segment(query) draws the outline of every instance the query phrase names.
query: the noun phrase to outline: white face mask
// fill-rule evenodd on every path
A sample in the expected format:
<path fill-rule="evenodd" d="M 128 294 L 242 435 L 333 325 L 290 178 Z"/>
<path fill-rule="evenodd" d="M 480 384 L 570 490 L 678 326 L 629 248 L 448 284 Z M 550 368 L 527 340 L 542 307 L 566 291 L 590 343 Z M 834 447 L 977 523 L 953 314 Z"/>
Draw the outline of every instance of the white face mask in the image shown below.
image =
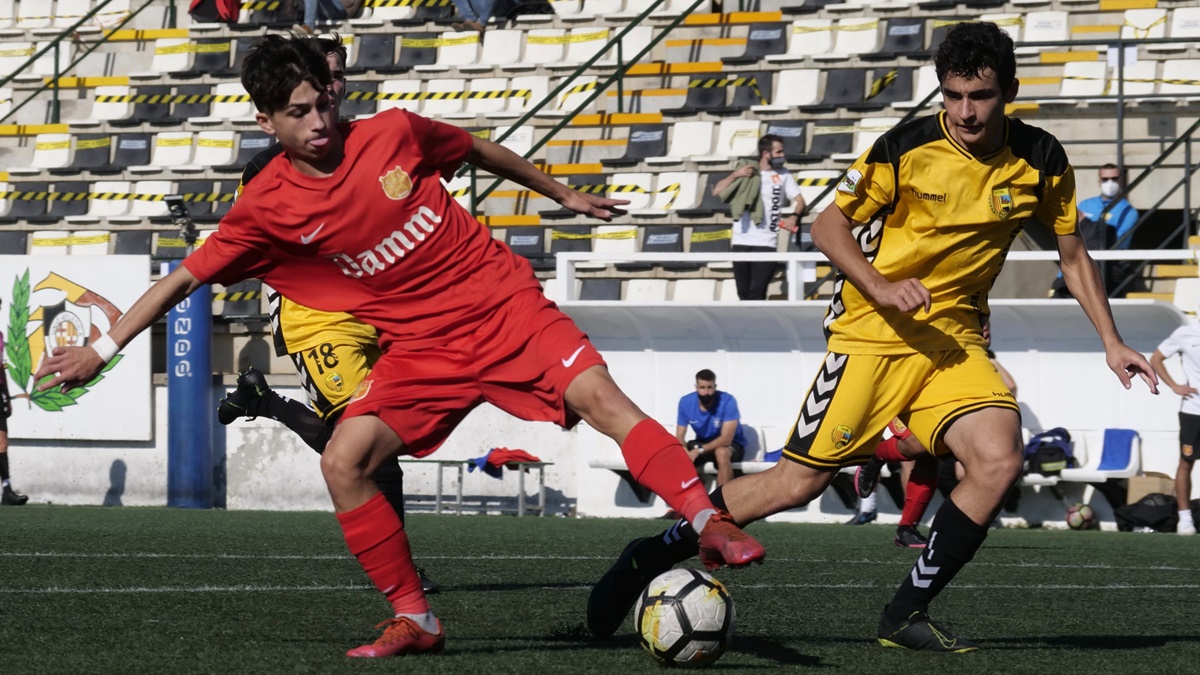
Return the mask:
<path fill-rule="evenodd" d="M 1120 183 L 1115 179 L 1106 179 L 1101 182 L 1100 190 L 1103 197 L 1108 198 L 1114 197 L 1120 190 Z"/>

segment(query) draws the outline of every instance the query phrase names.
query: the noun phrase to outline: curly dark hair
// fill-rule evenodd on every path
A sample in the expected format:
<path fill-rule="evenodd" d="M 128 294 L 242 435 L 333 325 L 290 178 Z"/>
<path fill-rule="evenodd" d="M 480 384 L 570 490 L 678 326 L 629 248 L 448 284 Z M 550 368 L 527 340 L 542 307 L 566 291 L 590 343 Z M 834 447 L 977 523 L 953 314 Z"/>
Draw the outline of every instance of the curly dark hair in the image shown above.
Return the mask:
<path fill-rule="evenodd" d="M 944 82 L 946 77 L 952 75 L 973 79 L 989 68 L 993 71 L 1002 90 L 1007 90 L 1014 80 L 1016 73 L 1016 64 L 1013 40 L 993 22 L 964 22 L 954 26 L 948 31 L 935 56 L 935 68 L 939 82 Z"/>
<path fill-rule="evenodd" d="M 323 91 L 332 83 L 331 75 L 324 49 L 316 39 L 305 37 L 285 37 L 278 35 L 267 35 L 250 49 L 242 65 L 241 82 L 259 111 L 270 114 L 287 107 L 294 89 L 306 81 L 319 91 Z"/>

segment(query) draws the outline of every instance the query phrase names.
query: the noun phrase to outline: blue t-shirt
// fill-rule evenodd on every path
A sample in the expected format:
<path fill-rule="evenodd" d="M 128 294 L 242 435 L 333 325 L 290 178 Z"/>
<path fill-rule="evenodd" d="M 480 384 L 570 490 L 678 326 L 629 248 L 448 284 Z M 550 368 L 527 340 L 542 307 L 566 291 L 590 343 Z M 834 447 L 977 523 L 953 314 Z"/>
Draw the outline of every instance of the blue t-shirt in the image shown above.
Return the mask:
<path fill-rule="evenodd" d="M 698 394 L 693 392 L 682 397 L 679 402 L 677 420 L 677 426 L 690 426 L 694 432 L 697 440 L 706 443 L 719 436 L 724 422 L 735 420 L 739 421 L 732 441 L 745 448 L 745 440 L 736 399 L 730 394 L 718 390 L 717 399 L 712 408 L 706 411 L 701 408 Z"/>
<path fill-rule="evenodd" d="M 1138 219 L 1138 212 L 1127 200 L 1123 198 L 1104 215 L 1103 222 L 1115 230 L 1113 241 L 1116 249 L 1129 249 L 1132 239 L 1116 244 L 1136 223 Z M 1079 203 L 1077 209 L 1084 217 L 1095 222 L 1099 222 L 1100 214 L 1109 200 L 1105 199 L 1101 196 L 1095 196 Z"/>

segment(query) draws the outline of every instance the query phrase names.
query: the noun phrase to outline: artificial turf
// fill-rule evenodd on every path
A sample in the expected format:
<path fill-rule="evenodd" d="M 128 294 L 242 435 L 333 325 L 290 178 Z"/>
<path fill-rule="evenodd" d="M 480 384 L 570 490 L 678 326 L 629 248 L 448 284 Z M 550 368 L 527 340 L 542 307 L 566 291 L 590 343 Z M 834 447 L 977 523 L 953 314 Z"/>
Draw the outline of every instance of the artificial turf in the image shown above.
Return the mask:
<path fill-rule="evenodd" d="M 659 668 L 637 645 L 630 620 L 613 639 L 598 643 L 586 637 L 582 617 L 589 587 L 630 537 L 658 532 L 665 522 L 411 515 L 408 526 L 418 562 L 446 588 L 431 600 L 448 633 L 447 650 L 441 656 L 372 660 L 347 660 L 343 652 L 378 635 L 372 626 L 388 616 L 388 607 L 347 553 L 332 514 L 29 506 L 0 509 L 0 671 L 7 673 L 270 673 L 274 672 L 567 673 L 659 672 Z M 738 626 L 733 648 L 712 668 L 722 672 L 797 669 L 851 673 L 1195 673 L 1200 662 L 1200 636 L 1195 597 L 1200 589 L 1200 539 L 1158 534 L 1024 530 L 993 531 L 982 550 L 934 606 L 933 615 L 984 647 L 968 655 L 934 655 L 883 649 L 872 640 L 879 611 L 917 554 L 891 545 L 891 527 L 763 524 L 752 530 L 768 548 L 768 564 L 748 570 L 718 572 L 736 602 Z"/>

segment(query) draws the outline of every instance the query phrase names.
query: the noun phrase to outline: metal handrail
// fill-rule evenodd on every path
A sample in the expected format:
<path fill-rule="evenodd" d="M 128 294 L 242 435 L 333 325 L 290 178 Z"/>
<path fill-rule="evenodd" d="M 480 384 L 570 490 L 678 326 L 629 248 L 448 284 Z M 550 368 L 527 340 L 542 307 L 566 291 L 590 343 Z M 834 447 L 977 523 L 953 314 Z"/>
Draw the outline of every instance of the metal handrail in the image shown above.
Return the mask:
<path fill-rule="evenodd" d="M 53 89 L 54 96 L 51 109 L 51 123 L 59 123 L 60 105 L 59 99 L 60 79 L 107 40 L 107 34 L 81 54 L 60 72 L 58 54 L 59 44 L 73 34 L 77 29 L 107 6 L 112 0 L 103 1 L 32 56 L 16 70 L 0 80 L 0 87 L 11 81 L 49 51 L 54 49 L 54 74 L 52 79 L 35 90 L 30 96 L 14 107 L 0 119 L 1 123 L 13 116 L 22 108 L 47 89 Z M 139 8 L 128 13 L 109 33 L 117 31 L 155 1 L 147 0 Z"/>

